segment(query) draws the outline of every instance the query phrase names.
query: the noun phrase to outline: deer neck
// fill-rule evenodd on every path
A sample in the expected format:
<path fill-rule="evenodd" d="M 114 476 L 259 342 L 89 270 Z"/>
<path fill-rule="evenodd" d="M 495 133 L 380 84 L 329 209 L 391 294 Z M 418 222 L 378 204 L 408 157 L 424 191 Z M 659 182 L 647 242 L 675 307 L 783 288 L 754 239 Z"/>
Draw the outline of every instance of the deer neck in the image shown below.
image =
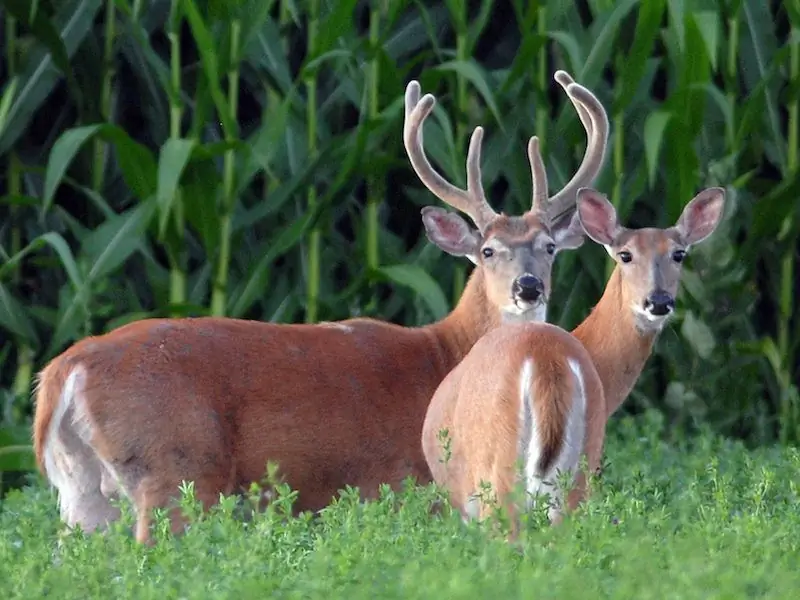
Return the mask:
<path fill-rule="evenodd" d="M 642 331 L 637 325 L 633 312 L 623 299 L 621 274 L 617 266 L 610 277 L 603 295 L 590 314 L 572 333 L 584 346 L 590 355 L 601 379 L 606 397 L 606 413 L 609 418 L 627 397 L 638 379 L 651 353 L 658 332 L 653 330 Z"/>
<path fill-rule="evenodd" d="M 451 313 L 441 320 L 425 328 L 431 333 L 440 349 L 448 371 L 464 358 L 481 336 L 490 330 L 498 327 L 501 323 L 500 315 L 490 307 L 487 298 L 483 268 L 475 267 L 470 275 L 460 299 Z"/>

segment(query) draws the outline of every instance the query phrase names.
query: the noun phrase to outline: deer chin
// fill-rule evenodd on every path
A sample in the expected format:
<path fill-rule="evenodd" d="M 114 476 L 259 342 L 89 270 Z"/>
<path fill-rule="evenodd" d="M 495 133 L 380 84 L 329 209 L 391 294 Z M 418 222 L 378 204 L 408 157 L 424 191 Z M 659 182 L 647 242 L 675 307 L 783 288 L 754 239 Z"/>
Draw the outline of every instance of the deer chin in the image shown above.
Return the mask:
<path fill-rule="evenodd" d="M 510 304 L 505 306 L 502 310 L 503 322 L 543 322 L 546 320 L 547 302 L 542 298 L 534 302 L 528 302 L 514 298 Z"/>
<path fill-rule="evenodd" d="M 635 319 L 637 329 L 643 333 L 659 333 L 663 327 L 675 311 L 671 311 L 664 315 L 656 315 L 636 304 L 632 304 L 632 309 Z"/>

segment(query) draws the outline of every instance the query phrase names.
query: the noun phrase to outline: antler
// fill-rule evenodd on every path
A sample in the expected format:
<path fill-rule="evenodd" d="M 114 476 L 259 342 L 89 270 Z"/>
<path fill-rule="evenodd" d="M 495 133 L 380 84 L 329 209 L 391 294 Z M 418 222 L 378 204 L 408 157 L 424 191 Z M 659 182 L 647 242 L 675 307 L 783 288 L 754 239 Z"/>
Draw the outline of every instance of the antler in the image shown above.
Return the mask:
<path fill-rule="evenodd" d="M 540 151 L 539 139 L 536 135 L 530 138 L 527 149 L 528 156 L 531 169 L 532 185 L 532 205 L 531 212 L 536 213 L 547 221 L 548 195 L 548 182 L 544 163 Z"/>
<path fill-rule="evenodd" d="M 544 182 L 544 195 L 540 192 L 541 186 L 534 181 L 534 194 L 531 211 L 543 213 L 548 216 L 551 222 L 556 222 L 575 208 L 578 189 L 591 185 L 603 166 L 609 131 L 609 121 L 604 107 L 591 91 L 579 84 L 565 71 L 559 69 L 554 76 L 555 81 L 562 86 L 575 108 L 587 134 L 587 149 L 581 164 L 569 182 L 558 192 L 547 200 L 546 177 L 539 150 L 538 139 L 534 142 L 534 138 L 529 142 L 528 153 L 532 171 L 539 180 Z M 542 166 L 534 167 L 535 160 Z"/>
<path fill-rule="evenodd" d="M 475 128 L 471 137 L 466 164 L 467 174 L 467 191 L 459 188 L 448 182 L 437 172 L 433 169 L 424 152 L 422 126 L 426 118 L 432 111 L 436 101 L 432 94 L 425 94 L 420 100 L 420 84 L 416 81 L 411 81 L 406 88 L 405 100 L 404 145 L 412 166 L 422 183 L 435 195 L 444 202 L 468 215 L 482 233 L 485 228 L 497 215 L 488 203 L 482 186 L 480 163 L 483 128 L 479 126 Z"/>

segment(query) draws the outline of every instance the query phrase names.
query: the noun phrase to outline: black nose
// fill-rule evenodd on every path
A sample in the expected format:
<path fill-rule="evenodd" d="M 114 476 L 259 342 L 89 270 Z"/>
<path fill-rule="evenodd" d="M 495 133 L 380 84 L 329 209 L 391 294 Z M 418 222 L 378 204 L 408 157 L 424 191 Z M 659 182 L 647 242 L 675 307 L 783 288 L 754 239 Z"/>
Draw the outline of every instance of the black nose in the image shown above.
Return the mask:
<path fill-rule="evenodd" d="M 535 276 L 526 274 L 519 277 L 514 282 L 512 290 L 514 295 L 521 300 L 528 302 L 534 302 L 543 294 L 544 290 L 543 282 Z"/>
<path fill-rule="evenodd" d="M 656 316 L 663 316 L 669 314 L 674 308 L 674 298 L 668 293 L 662 290 L 656 290 L 645 301 L 644 308 L 652 314 Z"/>

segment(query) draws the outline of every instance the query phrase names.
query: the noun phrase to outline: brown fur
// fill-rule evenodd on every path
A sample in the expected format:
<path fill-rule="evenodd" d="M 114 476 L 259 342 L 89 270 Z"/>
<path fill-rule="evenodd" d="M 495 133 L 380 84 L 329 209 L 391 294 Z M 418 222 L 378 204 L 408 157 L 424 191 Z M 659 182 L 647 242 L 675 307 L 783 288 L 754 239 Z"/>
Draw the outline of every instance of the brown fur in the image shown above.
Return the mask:
<path fill-rule="evenodd" d="M 52 360 L 38 375 L 36 393 L 36 411 L 33 432 L 33 444 L 37 465 L 43 475 L 47 475 L 44 463 L 44 446 L 48 429 L 62 389 L 67 378 L 71 366 L 64 361 Z"/>
<path fill-rule="evenodd" d="M 427 327 L 409 328 L 369 319 L 353 319 L 336 324 L 353 328 L 348 332 L 337 326 L 280 325 L 231 319 L 206 318 L 173 320 L 157 319 L 134 322 L 105 335 L 85 338 L 51 361 L 40 374 L 34 426 L 35 448 L 40 469 L 48 427 L 66 378 L 73 367 L 81 364 L 87 373 L 85 395 L 94 430 L 96 448 L 110 463 L 140 462 L 144 471 L 155 473 L 177 485 L 195 469 L 235 466 L 237 484 L 243 485 L 263 477 L 267 459 L 277 460 L 292 486 L 300 490 L 298 508 L 321 509 L 345 483 L 374 491 L 380 481 L 396 484 L 408 474 L 427 481 L 427 468 L 416 443 L 427 402 L 435 387 L 480 335 L 500 322 L 481 304 L 483 281 L 481 269 L 475 269 L 457 309 L 444 320 Z"/>
<path fill-rule="evenodd" d="M 626 309 L 626 304 L 623 298 L 623 284 L 619 266 L 612 271 L 603 295 L 586 319 L 571 332 L 582 343 L 589 353 L 602 381 L 606 393 L 607 417 L 611 416 L 626 398 L 635 384 L 652 351 L 658 332 L 654 330 L 643 332 L 637 330 L 632 312 Z"/>
<path fill-rule="evenodd" d="M 488 481 L 501 504 L 513 514 L 515 508 L 507 501 L 517 480 L 513 467 L 520 456 L 519 443 L 525 432 L 520 432 L 520 379 L 522 364 L 530 357 L 533 362 L 531 395 L 541 446 L 537 470 L 540 477 L 548 471 L 563 448 L 568 415 L 573 405 L 573 375 L 567 361 L 573 358 L 580 366 L 587 397 L 594 399 L 586 407 L 592 411 L 586 415 L 593 435 L 597 435 L 598 423 L 603 425 L 604 403 L 602 386 L 587 351 L 575 338 L 556 326 L 544 323 L 507 324 L 484 335 L 456 368 L 449 373 L 432 397 L 423 427 L 422 446 L 434 480 L 449 490 L 452 504 L 466 516 L 469 498 L 479 487 L 481 480 Z M 438 435 L 445 428 L 449 434 L 451 455 L 447 461 Z M 481 506 L 480 517 L 485 516 L 485 507 Z"/>

